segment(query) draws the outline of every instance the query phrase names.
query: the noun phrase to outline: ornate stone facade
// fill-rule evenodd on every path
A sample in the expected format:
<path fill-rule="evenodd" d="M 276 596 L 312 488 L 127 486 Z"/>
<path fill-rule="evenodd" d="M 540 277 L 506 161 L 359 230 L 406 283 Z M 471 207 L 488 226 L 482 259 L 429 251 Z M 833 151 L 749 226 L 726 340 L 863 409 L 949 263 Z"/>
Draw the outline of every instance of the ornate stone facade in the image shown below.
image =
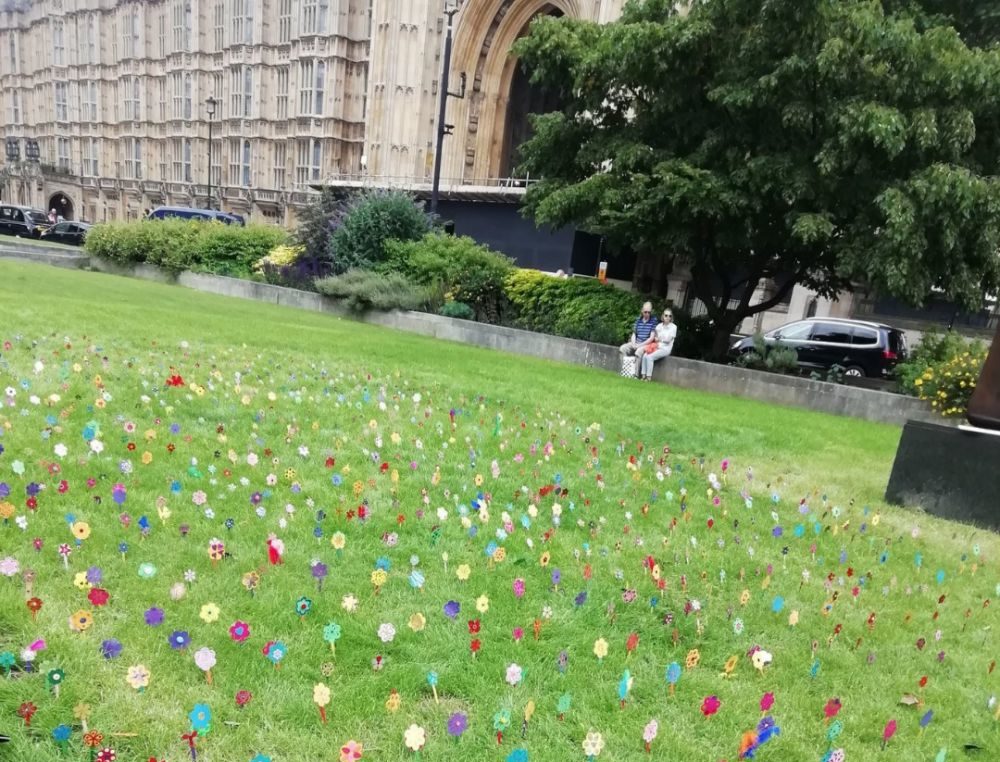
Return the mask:
<path fill-rule="evenodd" d="M 442 176 L 445 186 L 499 187 L 510 172 L 508 108 L 515 66 L 508 49 L 537 14 L 552 13 L 603 21 L 616 18 L 625 0 L 140 0 L 0 0 L 0 138 L 15 141 L 16 152 L 3 165 L 0 188 L 3 198 L 46 208 L 57 202 L 64 216 L 94 220 L 137 217 L 146 208 L 161 204 L 206 206 L 209 202 L 209 97 L 218 101 L 212 121 L 212 196 L 215 207 L 285 224 L 316 185 L 332 182 L 420 187 L 431 183 L 447 4 L 456 3 L 452 81 L 467 74 L 467 98 L 449 100 L 448 120 L 456 129 L 445 141 Z M 26 161 L 28 141 L 38 141 L 40 162 Z"/>

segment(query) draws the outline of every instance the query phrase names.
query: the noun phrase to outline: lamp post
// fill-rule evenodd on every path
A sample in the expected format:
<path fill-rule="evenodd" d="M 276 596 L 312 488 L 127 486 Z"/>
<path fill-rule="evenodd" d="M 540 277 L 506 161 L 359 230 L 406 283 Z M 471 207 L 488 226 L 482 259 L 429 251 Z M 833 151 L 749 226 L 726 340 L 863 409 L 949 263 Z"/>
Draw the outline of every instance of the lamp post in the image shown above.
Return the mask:
<path fill-rule="evenodd" d="M 445 135 L 451 135 L 454 126 L 445 123 L 448 97 L 464 98 L 466 89 L 466 73 L 461 74 L 461 89 L 459 93 L 449 93 L 449 82 L 452 46 L 453 16 L 459 12 L 457 0 L 447 0 L 444 12 L 448 19 L 445 43 L 437 133 L 432 190 L 430 205 L 430 214 L 436 214 L 439 199 L 443 144 Z"/>
<path fill-rule="evenodd" d="M 209 209 L 213 209 L 212 196 L 212 163 L 213 141 L 213 124 L 217 101 L 214 96 L 210 96 L 206 101 L 206 111 L 209 117 L 208 126 L 208 181 L 207 185 L 208 191 L 208 205 Z"/>

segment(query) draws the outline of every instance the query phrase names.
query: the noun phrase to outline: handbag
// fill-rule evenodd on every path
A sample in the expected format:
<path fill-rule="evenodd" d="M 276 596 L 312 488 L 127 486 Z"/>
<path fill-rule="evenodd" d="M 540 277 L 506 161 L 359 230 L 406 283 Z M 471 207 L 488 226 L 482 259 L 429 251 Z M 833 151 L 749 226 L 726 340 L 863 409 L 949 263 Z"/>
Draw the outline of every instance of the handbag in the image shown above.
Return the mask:
<path fill-rule="evenodd" d="M 621 371 L 620 373 L 622 377 L 632 377 L 636 376 L 637 360 L 635 356 L 623 356 L 622 359 Z"/>
<path fill-rule="evenodd" d="M 659 346 L 659 343 L 654 341 L 644 346 L 644 354 L 650 354 L 658 350 Z"/>

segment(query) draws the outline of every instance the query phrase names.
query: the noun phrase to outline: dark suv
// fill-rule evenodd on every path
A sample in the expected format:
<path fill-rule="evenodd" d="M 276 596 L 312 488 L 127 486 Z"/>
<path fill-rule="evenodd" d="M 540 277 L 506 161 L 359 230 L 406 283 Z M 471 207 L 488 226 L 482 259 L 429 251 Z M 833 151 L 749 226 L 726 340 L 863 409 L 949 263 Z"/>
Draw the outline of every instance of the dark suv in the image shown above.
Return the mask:
<path fill-rule="evenodd" d="M 905 336 L 901 330 L 879 323 L 833 318 L 810 318 L 784 325 L 763 335 L 763 339 L 769 346 L 778 344 L 792 348 L 797 352 L 799 366 L 805 369 L 826 370 L 836 365 L 842 367 L 846 376 L 891 377 L 897 364 L 906 360 L 908 352 Z M 734 343 L 729 351 L 732 356 L 739 356 L 753 349 L 753 337 L 746 337 Z"/>
<path fill-rule="evenodd" d="M 45 211 L 28 207 L 5 204 L 0 204 L 0 234 L 37 238 L 51 225 Z"/>

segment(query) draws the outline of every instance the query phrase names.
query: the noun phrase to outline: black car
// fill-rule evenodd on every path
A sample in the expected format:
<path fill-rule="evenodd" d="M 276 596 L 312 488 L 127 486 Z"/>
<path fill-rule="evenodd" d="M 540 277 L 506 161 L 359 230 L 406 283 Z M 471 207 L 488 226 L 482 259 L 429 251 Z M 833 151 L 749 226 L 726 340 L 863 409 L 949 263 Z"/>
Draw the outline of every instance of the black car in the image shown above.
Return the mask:
<path fill-rule="evenodd" d="M 85 238 L 87 233 L 91 227 L 90 223 L 71 221 L 65 221 L 58 223 L 45 231 L 41 235 L 41 240 L 48 242 L 55 242 L 78 246 L 83 244 Z"/>
<path fill-rule="evenodd" d="M 905 335 L 901 330 L 880 323 L 834 318 L 811 318 L 784 325 L 762 335 L 768 345 L 781 344 L 797 351 L 799 366 L 804 369 L 826 370 L 836 365 L 844 369 L 845 376 L 887 378 L 892 376 L 896 365 L 906 360 L 908 352 Z M 753 350 L 753 337 L 746 337 L 734 343 L 729 351 L 733 357 Z"/>
<path fill-rule="evenodd" d="M 37 238 L 51 225 L 45 211 L 28 207 L 5 204 L 0 204 L 0 234 Z"/>

